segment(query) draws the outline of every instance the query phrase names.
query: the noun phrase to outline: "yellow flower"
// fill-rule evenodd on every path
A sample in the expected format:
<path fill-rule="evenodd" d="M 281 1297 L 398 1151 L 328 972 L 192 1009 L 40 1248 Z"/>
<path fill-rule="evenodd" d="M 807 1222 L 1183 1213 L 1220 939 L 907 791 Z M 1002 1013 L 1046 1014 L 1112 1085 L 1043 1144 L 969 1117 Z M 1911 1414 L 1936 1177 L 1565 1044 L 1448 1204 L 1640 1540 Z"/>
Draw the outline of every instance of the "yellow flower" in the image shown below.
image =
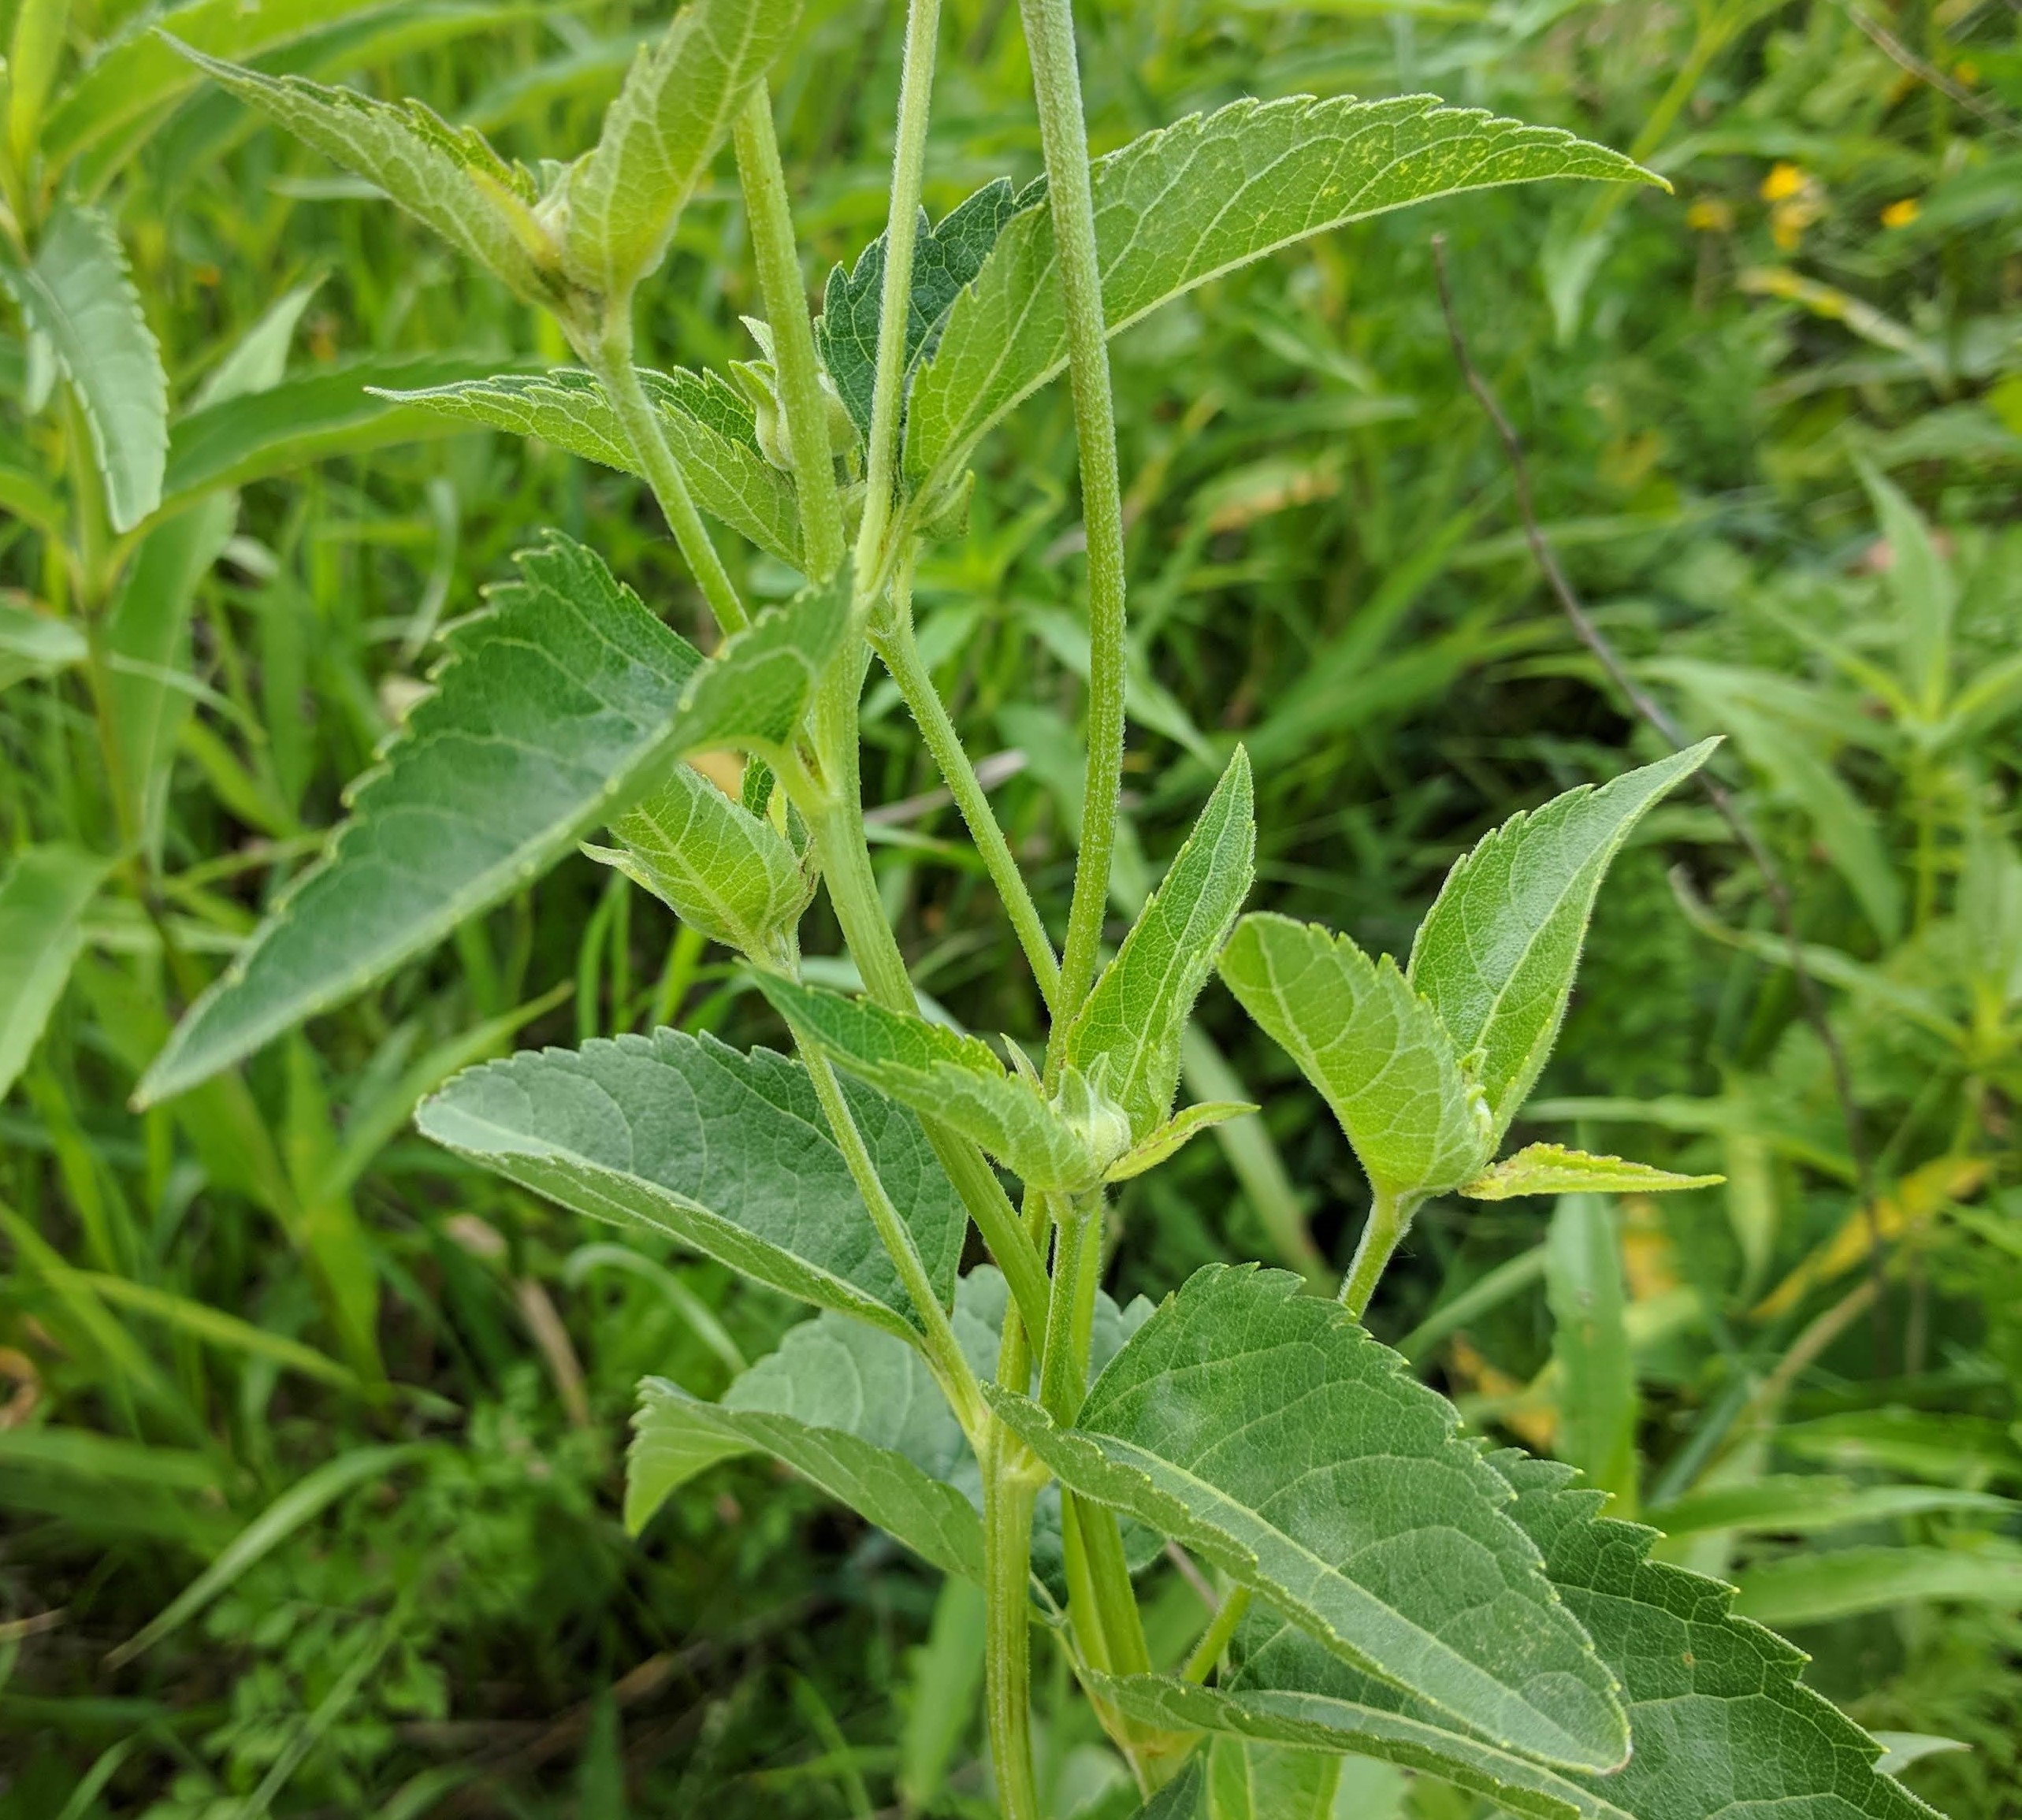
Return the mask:
<path fill-rule="evenodd" d="M 1798 195 L 1807 186 L 1808 178 L 1801 167 L 1788 162 L 1779 162 L 1760 185 L 1760 195 L 1764 201 L 1772 202 L 1783 201 Z"/>
<path fill-rule="evenodd" d="M 1696 200 L 1687 210 L 1686 221 L 1689 228 L 1697 232 L 1719 232 L 1729 231 L 1734 225 L 1734 210 L 1729 203 L 1722 199 L 1708 198 Z"/>
<path fill-rule="evenodd" d="M 1904 198 L 1891 203 L 1882 210 L 1879 217 L 1881 224 L 1886 228 L 1894 229 L 1906 227 L 1916 221 L 1920 214 L 1920 205 L 1915 198 Z"/>

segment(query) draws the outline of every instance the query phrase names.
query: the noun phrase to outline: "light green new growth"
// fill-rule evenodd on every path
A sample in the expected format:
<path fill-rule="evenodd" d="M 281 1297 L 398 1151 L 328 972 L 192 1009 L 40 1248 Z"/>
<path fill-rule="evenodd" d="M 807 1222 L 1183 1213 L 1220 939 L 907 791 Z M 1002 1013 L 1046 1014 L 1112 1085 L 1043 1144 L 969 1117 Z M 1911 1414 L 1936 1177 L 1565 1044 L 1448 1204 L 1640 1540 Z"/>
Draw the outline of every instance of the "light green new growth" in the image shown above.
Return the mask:
<path fill-rule="evenodd" d="M 1460 1185 L 1458 1192 L 1470 1198 L 1488 1201 L 1572 1193 L 1659 1193 L 1718 1186 L 1727 1179 L 1720 1175 L 1687 1176 L 1611 1156 L 1593 1155 L 1551 1142 L 1533 1144 L 1497 1162 L 1478 1176 Z"/>

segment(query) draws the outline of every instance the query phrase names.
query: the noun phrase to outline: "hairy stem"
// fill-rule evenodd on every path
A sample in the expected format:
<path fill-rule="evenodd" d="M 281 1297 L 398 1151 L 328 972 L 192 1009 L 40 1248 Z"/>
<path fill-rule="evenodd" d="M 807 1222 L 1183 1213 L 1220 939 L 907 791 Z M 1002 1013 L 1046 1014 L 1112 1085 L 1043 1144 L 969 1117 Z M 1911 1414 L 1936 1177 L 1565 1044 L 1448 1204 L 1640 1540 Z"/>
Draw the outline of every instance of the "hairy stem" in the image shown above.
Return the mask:
<path fill-rule="evenodd" d="M 1251 1588 L 1239 1586 L 1225 1599 L 1181 1671 L 1182 1679 L 1198 1684 L 1204 1683 L 1226 1649 L 1251 1604 Z"/>
<path fill-rule="evenodd" d="M 879 654 L 898 688 L 962 816 L 1007 913 L 1048 1008 L 1055 1007 L 1059 990 L 1060 968 L 1043 921 L 975 770 L 918 649 L 910 609 L 911 563 L 903 560 L 894 575 L 891 615 L 874 640 Z"/>
<path fill-rule="evenodd" d="M 911 280 L 921 192 L 939 15 L 939 0 L 909 0 L 909 4 L 885 247 L 872 412 L 867 451 L 864 509 L 854 554 L 859 599 L 867 599 L 874 586 L 895 497 L 906 333 L 910 316 Z"/>
<path fill-rule="evenodd" d="M 845 540 L 824 398 L 783 171 L 767 85 L 756 84 L 734 127 L 734 143 L 763 305 L 772 332 L 779 395 L 792 455 L 807 573 L 817 581 L 831 576 L 843 559 Z"/>
<path fill-rule="evenodd" d="M 1033 1774 L 1029 1710 L 1030 1543 L 1035 1484 L 1022 1465 L 1022 1447 L 994 1421 L 987 1427 L 982 1462 L 986 1591 L 986 1699 L 987 1729 L 998 1803 L 1004 1820 L 1043 1820 Z"/>
<path fill-rule="evenodd" d="M 1088 754 L 1079 856 L 1062 964 L 1057 1017 L 1071 1019 L 1095 978 L 1115 838 L 1124 734 L 1125 600 L 1124 526 L 1090 170 L 1070 0 L 1020 0 L 1031 66 L 1065 303 L 1088 569 L 1091 655 Z"/>
<path fill-rule="evenodd" d="M 1349 1269 L 1340 1290 L 1339 1300 L 1359 1320 L 1363 1317 L 1375 1287 L 1416 1210 L 1417 1202 L 1373 1186 L 1372 1205 Z"/>
<path fill-rule="evenodd" d="M 713 615 L 725 633 L 736 632 L 749 622 L 749 615 L 709 537 L 666 439 L 663 427 L 641 388 L 634 363 L 632 334 L 629 319 L 622 313 L 606 321 L 602 334 L 578 348 L 601 384 L 640 472 L 647 481 Z"/>

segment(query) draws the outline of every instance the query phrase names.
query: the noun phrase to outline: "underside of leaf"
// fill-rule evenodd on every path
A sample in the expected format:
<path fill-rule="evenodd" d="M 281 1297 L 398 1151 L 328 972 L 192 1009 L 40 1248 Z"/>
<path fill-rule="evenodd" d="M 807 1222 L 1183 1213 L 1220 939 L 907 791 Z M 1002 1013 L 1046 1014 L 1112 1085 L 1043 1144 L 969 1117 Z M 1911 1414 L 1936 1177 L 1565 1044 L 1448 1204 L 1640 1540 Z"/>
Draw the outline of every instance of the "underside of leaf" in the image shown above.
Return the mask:
<path fill-rule="evenodd" d="M 1596 1155 L 1552 1143 L 1536 1143 L 1496 1163 L 1482 1174 L 1461 1186 L 1458 1191 L 1469 1198 L 1491 1201 L 1570 1193 L 1648 1194 L 1719 1186 L 1727 1178 L 1719 1175 L 1687 1176 L 1609 1155 Z"/>

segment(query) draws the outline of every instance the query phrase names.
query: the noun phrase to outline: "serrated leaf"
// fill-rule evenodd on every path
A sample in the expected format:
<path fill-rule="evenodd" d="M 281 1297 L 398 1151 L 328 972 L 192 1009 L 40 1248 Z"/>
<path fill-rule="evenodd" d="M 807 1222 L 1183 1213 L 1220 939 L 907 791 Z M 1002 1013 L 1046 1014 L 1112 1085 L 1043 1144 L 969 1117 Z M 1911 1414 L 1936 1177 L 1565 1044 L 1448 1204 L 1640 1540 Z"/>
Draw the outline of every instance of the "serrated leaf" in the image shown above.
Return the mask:
<path fill-rule="evenodd" d="M 903 1337 L 911 1331 L 911 1306 L 823 1117 L 813 1087 L 800 1064 L 766 1049 L 743 1054 L 714 1041 L 666 1030 L 590 1042 L 580 1049 L 526 1052 L 459 1075 L 416 1112 L 423 1135 L 472 1161 L 589 1216 L 665 1233 L 797 1299 L 844 1312 Z M 952 1294 L 966 1221 L 961 1206 L 911 1114 L 852 1084 L 846 1089 L 865 1142 L 940 1293 Z"/>
<path fill-rule="evenodd" d="M 585 848 L 591 856 L 614 866 L 669 905 L 682 919 L 707 936 L 750 956 L 770 955 L 775 936 L 796 922 L 812 896 L 813 880 L 786 840 L 769 823 L 748 812 L 686 763 L 676 763 L 661 782 L 611 823 L 623 850 Z"/>
<path fill-rule="evenodd" d="M 1552 1770 L 1443 1726 L 1345 1699 L 1284 1688 L 1247 1689 L 1240 1693 L 1195 1685 L 1169 1676 L 1096 1677 L 1094 1687 L 1127 1716 L 1169 1730 L 1198 1729 L 1308 1751 L 1370 1757 L 1432 1775 L 1486 1797 L 1506 1812 L 1533 1820 L 1634 1820 L 1623 1811 Z"/>
<path fill-rule="evenodd" d="M 221 86 L 330 159 L 376 184 L 396 204 L 495 276 L 522 299 L 548 306 L 561 303 L 566 291 L 546 230 L 536 218 L 534 182 L 522 167 L 507 163 L 474 129 L 452 127 L 417 100 L 385 102 L 351 89 L 319 84 L 299 76 L 273 76 L 233 65 L 181 43 L 181 53 Z"/>
<path fill-rule="evenodd" d="M 1414 990 L 1388 956 L 1373 963 L 1348 938 L 1268 912 L 1243 917 L 1219 961 L 1221 975 L 1252 1019 L 1288 1052 L 1333 1110 L 1373 1185 L 1386 1194 L 1416 1201 L 1474 1177 L 1490 1153 L 1488 1121 L 1478 1090 L 1463 1071 L 1452 1040 L 1430 1005 Z"/>
<path fill-rule="evenodd" d="M 1265 103 L 1247 100 L 1143 136 L 1095 165 L 1093 182 L 1105 325 L 1113 336 L 1172 298 L 1283 245 L 1407 203 L 1489 186 L 1550 176 L 1653 180 L 1621 155 L 1560 132 L 1444 106 L 1429 95 L 1370 102 L 1298 97 Z M 1050 211 L 1032 209 L 1006 225 L 974 284 L 951 309 L 937 355 L 916 381 L 909 401 L 905 463 L 908 477 L 930 492 L 961 470 L 980 437 L 1020 401 L 1065 367 L 1066 331 Z"/>
<path fill-rule="evenodd" d="M 1058 1428 L 1039 1406 L 985 1385 L 992 1407 L 1071 1490 L 1128 1513 L 1214 1562 L 1344 1660 L 1407 1688 L 1498 1744 L 1555 1763 L 1611 1769 L 1627 1752 L 1628 1735 L 1608 1673 L 1544 1581 L 1537 1551 L 1504 1514 L 1509 1488 L 1457 1435 L 1458 1414 L 1337 1304 L 1301 1295 L 1301 1280 L 1289 1273 L 1209 1265 L 1166 1301 L 1094 1383 L 1074 1429 Z"/>
<path fill-rule="evenodd" d="M 792 567 L 801 563 L 797 509 L 791 483 L 760 451 L 750 403 L 716 375 L 640 369 L 641 387 L 656 410 L 671 451 L 701 508 Z M 542 376 L 499 375 L 457 384 L 388 394 L 404 405 L 537 438 L 621 472 L 631 472 L 634 458 L 598 381 L 588 372 L 564 369 Z"/>
<path fill-rule="evenodd" d="M 1121 1112 L 1087 1103 L 1085 1086 L 1077 1078 L 1066 1086 L 1081 1088 L 1083 1098 L 1056 1108 L 1035 1079 L 1008 1070 L 981 1039 L 883 1008 L 871 1001 L 762 974 L 755 977 L 762 993 L 798 1033 L 840 1066 L 901 1102 L 964 1135 L 1035 1189 L 1077 1192 L 1093 1186 L 1129 1141 Z"/>
<path fill-rule="evenodd" d="M 46 225 L 32 261 L 24 267 L 0 252 L 0 279 L 13 294 L 29 329 L 46 339 L 85 415 L 96 466 L 105 482 L 108 516 L 117 531 L 128 531 L 159 504 L 167 445 L 167 381 L 154 338 L 149 329 L 119 241 L 109 220 L 95 210 L 66 204 L 56 210 Z"/>
<path fill-rule="evenodd" d="M 1488 835 L 1453 867 L 1414 939 L 1407 978 L 1437 1011 L 1462 1055 L 1479 1057 L 1476 1070 L 1492 1115 L 1492 1139 L 1499 1142 L 1544 1065 L 1563 1020 L 1593 907 L 1607 870 L 1634 827 L 1654 804 L 1705 762 L 1718 741 L 1708 741 L 1593 788 L 1576 788 L 1533 812 L 1519 814 Z"/>
<path fill-rule="evenodd" d="M 1017 192 L 1008 179 L 1000 177 L 967 198 L 935 226 L 930 226 L 923 210 L 915 244 L 905 351 L 905 369 L 909 373 L 923 355 L 931 355 L 948 312 L 961 289 L 974 279 L 1008 220 L 1043 199 L 1043 180 Z M 848 270 L 836 266 L 826 283 L 823 313 L 814 326 L 823 363 L 860 436 L 868 438 L 872 416 L 885 262 L 885 236 L 880 233 Z"/>
<path fill-rule="evenodd" d="M 493 591 L 492 608 L 452 631 L 434 694 L 416 706 L 379 766 L 353 786 L 351 814 L 320 862 L 288 894 L 223 975 L 192 1006 L 136 1090 L 143 1101 L 165 1098 L 214 1073 L 287 1028 L 349 996 L 448 934 L 456 923 L 526 884 L 624 801 L 652 763 L 706 747 L 742 743 L 770 750 L 790 735 L 816 672 L 840 636 L 845 611 L 831 590 L 812 590 L 761 616 L 706 664 L 584 547 L 553 533 L 546 544 L 520 556 L 519 577 Z"/>
<path fill-rule="evenodd" d="M 1105 969 L 1065 1034 L 1066 1060 L 1125 1110 L 1134 1143 L 1150 1138 L 1170 1112 L 1179 1079 L 1180 1041 L 1190 1013 L 1251 884 L 1254 838 L 1251 778 L 1247 756 L 1240 745 L 1159 887 L 1148 900 L 1116 956 Z"/>
<path fill-rule="evenodd" d="M 1569 1772 L 1565 1779 L 1634 1820 L 1721 1820 L 1739 1813 L 1778 1813 L 1811 1820 L 1931 1820 L 1931 1811 L 1893 1780 L 1873 1772 L 1880 1748 L 1832 1704 L 1798 1681 L 1804 1654 L 1756 1624 L 1731 1613 L 1732 1588 L 1648 1555 L 1656 1532 L 1597 1514 L 1605 1494 L 1576 1487 L 1571 1469 L 1507 1450 L 1485 1461 L 1518 1494 L 1509 1513 L 1543 1553 L 1549 1579 L 1621 1681 L 1634 1746 L 1629 1763 L 1608 1775 Z M 1431 1721 L 1423 1707 L 1343 1667 L 1288 1626 L 1267 1637 L 1260 1627 L 1231 1691 L 1246 1703 L 1261 1691 L 1335 1697 Z"/>
<path fill-rule="evenodd" d="M 69 977 L 84 938 L 80 919 L 110 869 L 110 861 L 69 845 L 51 844 L 27 849 L 16 857 L 0 886 L 0 1098 L 4 1098 L 24 1068 Z"/>
<path fill-rule="evenodd" d="M 605 116 L 599 143 L 574 165 L 567 177 L 560 236 L 567 268 L 572 279 L 607 300 L 628 299 L 638 281 L 660 265 L 679 216 L 756 83 L 760 84 L 798 20 L 800 0 L 689 0 L 656 43 L 641 49 Z"/>
<path fill-rule="evenodd" d="M 1592 1154 L 1552 1142 L 1533 1143 L 1495 1164 L 1476 1178 L 1461 1185 L 1458 1191 L 1467 1198 L 1487 1201 L 1567 1194 L 1648 1194 L 1720 1186 L 1727 1178 L 1719 1175 L 1686 1176 L 1609 1155 Z"/>
<path fill-rule="evenodd" d="M 467 355 L 447 354 L 387 358 L 373 355 L 284 378 L 266 388 L 224 397 L 179 418 L 171 430 L 163 488 L 164 503 L 170 511 L 209 492 L 241 486 L 335 456 L 445 433 L 438 414 L 403 408 L 392 388 L 437 384 L 469 375 L 496 362 Z"/>
<path fill-rule="evenodd" d="M 1174 1154 L 1195 1136 L 1232 1120 L 1258 1112 L 1261 1109 L 1254 1103 L 1238 1101 L 1202 1102 L 1182 1109 L 1112 1164 L 1104 1179 L 1113 1183 L 1142 1175 Z"/>

